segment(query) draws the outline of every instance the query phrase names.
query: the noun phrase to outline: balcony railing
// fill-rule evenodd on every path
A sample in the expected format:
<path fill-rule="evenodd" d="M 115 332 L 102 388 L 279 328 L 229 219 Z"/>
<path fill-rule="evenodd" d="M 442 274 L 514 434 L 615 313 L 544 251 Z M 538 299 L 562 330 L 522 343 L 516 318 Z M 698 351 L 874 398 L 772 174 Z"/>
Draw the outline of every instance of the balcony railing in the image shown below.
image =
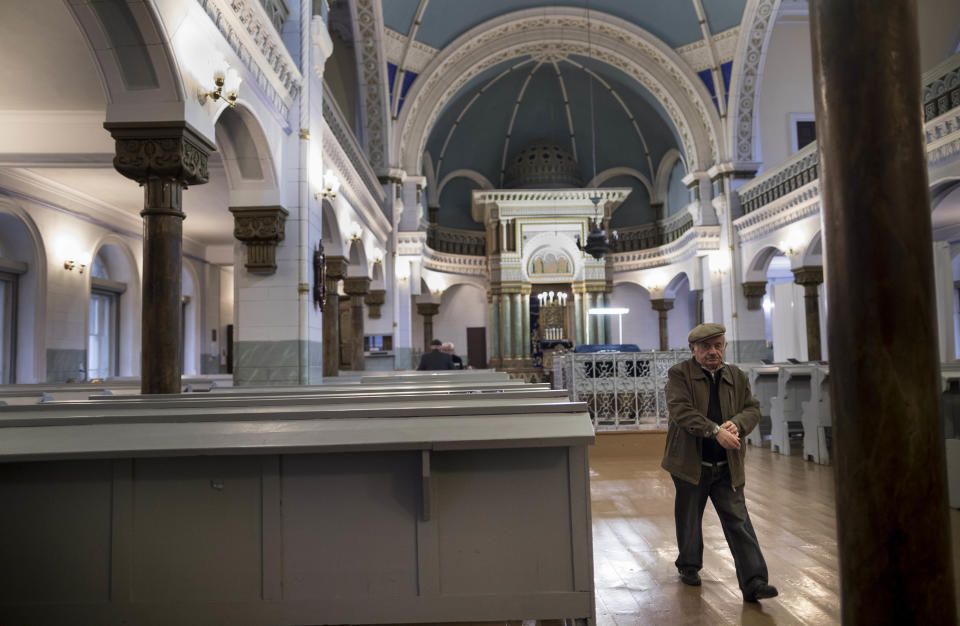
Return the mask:
<path fill-rule="evenodd" d="M 378 179 L 357 139 L 332 96 L 329 88 L 324 81 L 324 92 L 327 96 L 322 98 L 323 110 L 323 116 L 328 125 L 353 166 L 356 170 L 373 198 L 378 198 L 382 200 L 384 193 Z"/>
<path fill-rule="evenodd" d="M 484 231 L 467 230 L 431 225 L 428 234 L 427 245 L 437 252 L 466 255 L 484 256 L 486 252 L 486 235 Z"/>
<path fill-rule="evenodd" d="M 762 174 L 743 186 L 738 191 L 742 213 L 748 214 L 792 192 L 817 179 L 819 175 L 819 158 L 816 142 L 812 142 L 799 151 L 779 167 Z"/>
<path fill-rule="evenodd" d="M 692 227 L 693 222 L 691 214 L 684 210 L 666 219 L 639 226 L 618 229 L 618 238 L 615 248 L 615 252 L 626 252 L 657 247 L 675 241 Z"/>
<path fill-rule="evenodd" d="M 277 33 L 282 35 L 284 25 L 290 13 L 286 0 L 260 0 L 260 3 L 266 12 L 271 22 L 277 30 Z"/>
<path fill-rule="evenodd" d="M 960 53 L 957 53 L 923 74 L 923 99 L 924 121 L 927 122 L 946 113 L 952 109 L 960 107 Z"/>

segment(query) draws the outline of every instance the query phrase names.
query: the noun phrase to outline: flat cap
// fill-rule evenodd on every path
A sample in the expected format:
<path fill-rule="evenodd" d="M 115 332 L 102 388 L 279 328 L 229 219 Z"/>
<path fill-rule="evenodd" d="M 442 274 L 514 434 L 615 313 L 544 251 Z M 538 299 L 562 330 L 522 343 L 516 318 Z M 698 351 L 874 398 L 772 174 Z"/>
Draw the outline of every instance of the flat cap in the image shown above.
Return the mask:
<path fill-rule="evenodd" d="M 691 330 L 688 336 L 688 343 L 693 344 L 716 336 L 725 334 L 725 328 L 723 325 L 715 323 L 705 323 L 697 326 Z"/>

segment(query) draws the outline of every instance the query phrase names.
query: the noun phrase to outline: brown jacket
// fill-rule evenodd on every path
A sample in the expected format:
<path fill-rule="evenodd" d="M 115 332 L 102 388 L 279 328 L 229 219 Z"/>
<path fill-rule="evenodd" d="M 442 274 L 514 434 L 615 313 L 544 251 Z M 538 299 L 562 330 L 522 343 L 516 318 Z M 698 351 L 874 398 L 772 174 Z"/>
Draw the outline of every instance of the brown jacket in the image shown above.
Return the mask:
<path fill-rule="evenodd" d="M 692 358 L 670 367 L 665 392 L 669 414 L 669 422 L 662 468 L 678 478 L 695 484 L 699 482 L 701 472 L 702 438 L 711 436 L 715 423 L 706 417 L 709 403 L 710 384 L 706 374 L 697 362 Z M 721 374 L 719 394 L 723 422 L 731 419 L 739 428 L 742 444 L 740 450 L 726 450 L 733 487 L 745 484 L 744 459 L 746 444 L 744 437 L 755 428 L 760 418 L 759 403 L 751 393 L 747 376 L 734 365 L 724 364 Z"/>

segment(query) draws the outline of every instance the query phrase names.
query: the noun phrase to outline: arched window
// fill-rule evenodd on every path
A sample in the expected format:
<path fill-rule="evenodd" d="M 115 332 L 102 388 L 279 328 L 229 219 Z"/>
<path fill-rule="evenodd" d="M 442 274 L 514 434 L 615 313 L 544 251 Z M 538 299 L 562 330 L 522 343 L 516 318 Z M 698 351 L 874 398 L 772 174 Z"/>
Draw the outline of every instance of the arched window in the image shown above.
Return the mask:
<path fill-rule="evenodd" d="M 91 268 L 91 289 L 89 315 L 88 348 L 87 355 L 87 380 L 102 379 L 118 375 L 119 371 L 120 323 L 120 298 L 126 290 L 126 284 L 111 279 L 110 264 L 105 251 L 111 246 L 104 246 L 94 259 Z"/>

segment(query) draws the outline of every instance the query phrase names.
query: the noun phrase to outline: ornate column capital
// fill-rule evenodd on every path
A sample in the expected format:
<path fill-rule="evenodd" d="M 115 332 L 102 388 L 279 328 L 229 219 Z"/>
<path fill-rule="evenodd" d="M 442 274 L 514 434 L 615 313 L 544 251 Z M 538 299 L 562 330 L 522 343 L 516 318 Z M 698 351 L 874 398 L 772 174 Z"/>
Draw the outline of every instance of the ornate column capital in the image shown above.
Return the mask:
<path fill-rule="evenodd" d="M 792 270 L 794 277 L 794 283 L 805 286 L 810 285 L 819 285 L 824 281 L 823 276 L 823 270 L 822 266 L 805 266 Z"/>
<path fill-rule="evenodd" d="M 273 274 L 276 270 L 276 246 L 285 237 L 285 221 L 289 213 L 282 206 L 263 206 L 259 207 L 230 207 L 229 210 L 235 217 L 234 237 L 245 244 L 247 248 L 247 261 L 245 266 L 249 272 L 260 274 Z"/>
<path fill-rule="evenodd" d="M 674 299 L 670 298 L 662 298 L 658 299 L 651 299 L 651 305 L 652 309 L 661 312 L 666 312 L 672 309 L 674 304 Z"/>
<path fill-rule="evenodd" d="M 419 315 L 426 317 L 431 317 L 437 314 L 439 310 L 439 303 L 427 302 L 416 302 L 416 308 Z"/>
<path fill-rule="evenodd" d="M 742 283 L 744 295 L 747 301 L 747 310 L 759 310 L 761 307 L 762 299 L 766 292 L 766 281 L 751 281 Z"/>
<path fill-rule="evenodd" d="M 360 297 L 368 295 L 371 279 L 367 277 L 344 277 L 344 292 L 352 297 Z"/>
<path fill-rule="evenodd" d="M 217 149 L 184 122 L 155 122 L 147 124 L 130 122 L 106 122 L 103 127 L 110 132 L 116 143 L 116 154 L 113 162 L 116 170 L 125 176 L 143 184 L 152 178 L 175 180 L 183 186 L 207 183 L 208 179 L 207 163 L 209 154 Z"/>
<path fill-rule="evenodd" d="M 342 256 L 326 256 L 326 275 L 328 279 L 339 280 L 346 277 L 347 270 L 349 263 L 347 258 Z"/>
<path fill-rule="evenodd" d="M 364 302 L 368 307 L 368 316 L 372 319 L 379 319 L 381 316 L 381 307 L 385 301 L 385 295 L 386 291 L 382 289 L 375 289 L 368 292 L 365 297 Z"/>

